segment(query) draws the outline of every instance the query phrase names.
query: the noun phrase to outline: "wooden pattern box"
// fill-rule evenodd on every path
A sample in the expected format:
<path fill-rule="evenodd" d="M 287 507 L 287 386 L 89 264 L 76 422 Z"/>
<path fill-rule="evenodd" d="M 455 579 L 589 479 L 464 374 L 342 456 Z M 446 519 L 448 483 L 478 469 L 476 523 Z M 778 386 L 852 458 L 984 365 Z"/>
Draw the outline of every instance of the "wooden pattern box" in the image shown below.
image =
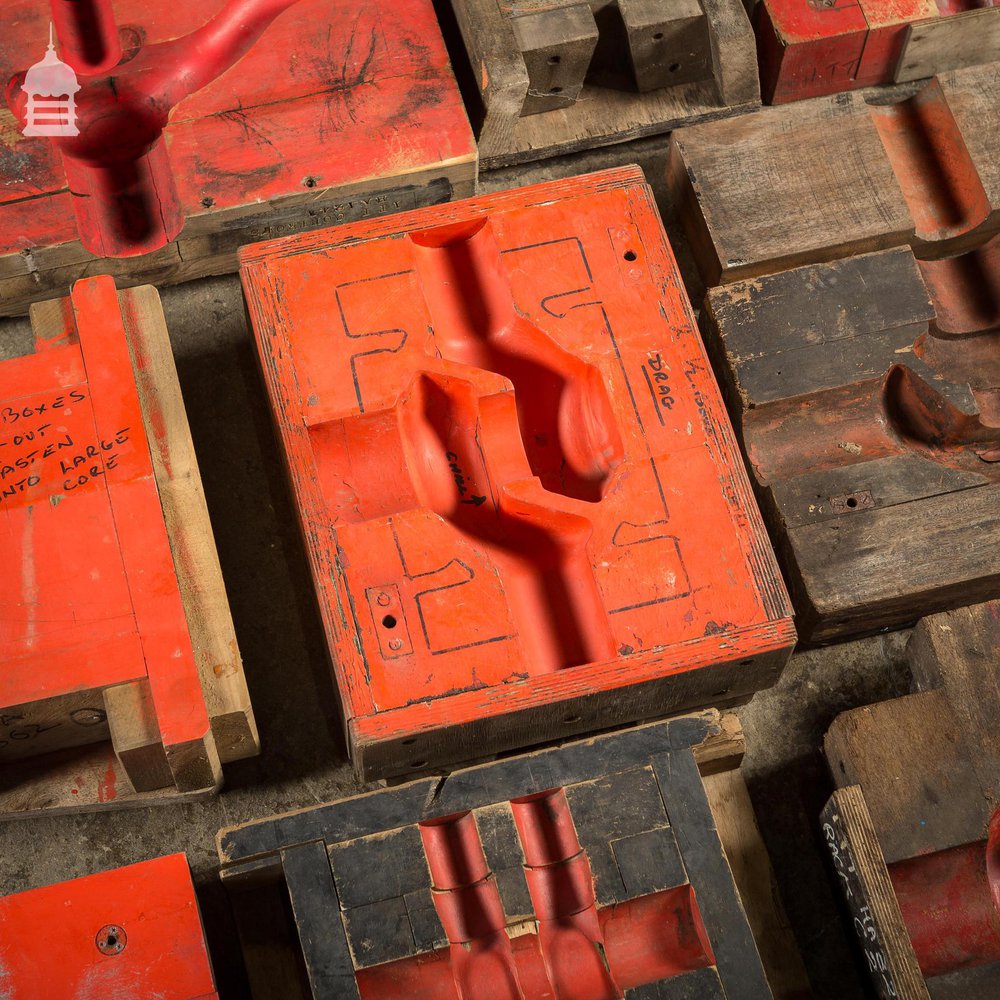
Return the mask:
<path fill-rule="evenodd" d="M 910 695 L 840 714 L 826 735 L 825 752 L 837 788 L 823 812 L 824 832 L 836 873 L 878 997 L 929 1000 L 947 982 L 951 995 L 977 1000 L 995 996 L 1000 969 L 1000 775 L 1000 691 L 996 668 L 1000 658 L 1000 602 L 994 601 L 923 618 L 907 646 L 915 691 Z"/>
<path fill-rule="evenodd" d="M 0 898 L 0 967 L 3 971 L 3 989 L 6 1000 L 80 1000 L 85 997 L 120 998 L 155 997 L 159 1000 L 217 1000 L 213 973 L 188 864 L 184 854 L 176 854 Z"/>
<path fill-rule="evenodd" d="M 224 830 L 218 840 L 223 877 L 236 912 L 256 998 L 271 997 L 278 981 L 284 998 L 482 997 L 501 998 L 747 998 L 772 996 L 738 891 L 696 759 L 714 757 L 722 733 L 717 712 L 708 712 L 483 765 Z M 284 904 L 265 918 L 261 900 L 273 898 Z"/>
<path fill-rule="evenodd" d="M 475 145 L 430 0 L 302 0 L 278 17 L 247 55 L 218 79 L 177 106 L 166 131 L 167 144 L 186 225 L 176 242 L 144 257 L 114 260 L 96 258 L 81 247 L 61 159 L 47 138 L 25 138 L 10 111 L 0 110 L 0 247 L 0 316 L 25 312 L 28 303 L 58 294 L 79 277 L 112 273 L 123 284 L 150 282 L 160 285 L 236 270 L 236 248 L 246 243 L 468 195 L 474 192 L 477 162 Z M 175 0 L 171 3 L 117 0 L 114 7 L 127 51 L 186 35 L 222 9 L 223 0 Z M 12 0 L 4 7 L 4 30 L 0 35 L 0 66 L 4 81 L 42 57 L 49 34 L 49 0 Z"/>
<path fill-rule="evenodd" d="M 914 96 L 887 104 L 859 93 L 846 93 L 766 110 L 756 115 L 687 127 L 672 134 L 667 179 L 706 283 L 713 285 L 894 246 L 909 245 L 920 259 L 946 257 L 981 244 L 1000 228 L 1000 106 L 995 99 L 1000 87 L 1000 62 L 943 74 L 924 84 Z"/>
<path fill-rule="evenodd" d="M 753 33 L 741 0 L 451 0 L 474 82 L 482 103 L 478 143 L 482 167 L 491 168 L 592 148 L 671 130 L 681 124 L 745 112 L 759 107 L 760 99 Z"/>
<path fill-rule="evenodd" d="M 649 189 L 636 168 L 623 168 L 248 248 L 241 257 L 244 288 L 305 538 L 356 769 L 365 778 L 450 763 L 748 694 L 775 681 L 795 641 L 786 595 Z"/>
<path fill-rule="evenodd" d="M 702 326 L 784 567 L 796 608 L 799 634 L 808 641 L 827 641 L 904 625 L 935 611 L 1000 595 L 1000 236 L 980 249 L 945 260 L 916 261 L 909 249 L 899 248 L 736 282 L 708 291 Z"/>
<path fill-rule="evenodd" d="M 829 4 L 798 0 L 760 0 L 753 12 L 764 100 L 775 104 L 876 85 L 924 79 L 946 71 L 992 62 L 1000 51 L 1000 8 L 994 2 L 970 3 L 959 0 L 842 0 Z"/>
<path fill-rule="evenodd" d="M 33 306 L 35 352 L 0 362 L 0 551 L 4 565 L 17 568 L 0 579 L 0 812 L 9 814 L 147 803 L 213 791 L 221 781 L 221 763 L 256 754 L 258 738 L 158 294 L 148 286 L 117 293 L 113 279 L 104 276 L 77 283 L 70 297 Z"/>

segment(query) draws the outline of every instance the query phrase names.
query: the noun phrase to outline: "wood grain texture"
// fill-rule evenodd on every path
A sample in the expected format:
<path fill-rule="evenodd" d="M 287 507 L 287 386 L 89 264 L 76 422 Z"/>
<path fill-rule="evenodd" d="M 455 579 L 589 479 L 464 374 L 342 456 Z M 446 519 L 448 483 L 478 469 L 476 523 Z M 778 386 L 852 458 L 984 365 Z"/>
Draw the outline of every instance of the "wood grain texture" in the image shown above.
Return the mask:
<path fill-rule="evenodd" d="M 251 51 L 220 78 L 176 107 L 166 133 L 179 194 L 188 222 L 177 241 L 148 256 L 123 260 L 96 259 L 80 246 L 62 164 L 46 139 L 24 139 L 7 109 L 0 112 L 0 135 L 9 154 L 1 163 L 0 219 L 6 238 L 0 238 L 0 315 L 23 313 L 30 302 L 52 296 L 80 277 L 111 273 L 122 285 L 152 282 L 160 285 L 236 270 L 236 251 L 243 243 L 472 194 L 476 175 L 476 149 L 430 0 L 382 1 L 360 7 L 346 0 L 303 0 L 277 19 Z M 119 24 L 150 45 L 186 34 L 222 5 L 220 0 L 205 5 L 186 0 L 166 6 L 142 0 L 123 0 L 115 5 Z M 48 14 L 32 0 L 16 0 L 6 8 L 0 63 L 9 77 L 43 54 Z"/>
<path fill-rule="evenodd" d="M 64 669 L 69 686 L 79 686 L 89 671 L 94 679 L 69 703 L 55 699 L 64 716 L 46 723 L 71 733 L 71 739 L 37 743 L 41 751 L 88 741 L 93 746 L 4 769 L 0 807 L 7 814 L 29 815 L 48 810 L 81 811 L 97 807 L 151 803 L 188 794 L 197 797 L 218 786 L 221 762 L 256 754 L 258 742 L 176 374 L 158 298 L 153 288 L 118 293 L 107 279 L 96 279 L 97 290 L 79 286 L 71 299 L 35 308 L 37 353 L 5 364 L 4 370 L 54 364 L 69 389 L 83 373 L 61 363 L 82 350 L 85 362 L 99 321 L 121 342 L 117 353 L 102 349 L 104 385 L 92 377 L 82 383 L 91 394 L 131 401 L 131 418 L 105 416 L 100 439 L 110 444 L 141 433 L 148 489 L 127 512 L 133 540 L 141 536 L 142 562 L 129 581 L 133 599 L 152 586 L 156 602 L 173 593 L 175 601 L 164 618 L 172 632 L 149 627 L 134 646 L 112 646 L 87 632 L 65 658 L 49 654 L 49 670 Z M 182 634 L 190 652 L 187 673 L 172 652 L 175 635 Z M 110 472 L 128 468 L 124 459 L 106 459 Z M 119 759 L 102 740 L 110 737 L 122 754 Z M 38 725 L 33 712 L 14 725 Z M 76 500 L 61 493 L 53 509 Z M 166 653 L 155 645 L 168 635 Z M 75 467 L 89 470 L 99 457 Z M 20 748 L 26 737 L 13 736 L 13 745 Z M 87 529 L 80 525 L 78 541 L 86 540 Z M 157 676 L 167 661 L 170 677 Z M 106 587 L 113 588 L 113 578 L 105 573 Z M 155 602 L 146 615 L 160 613 Z M 89 373 L 103 370 L 91 362 Z"/>
<path fill-rule="evenodd" d="M 903 47 L 895 73 L 895 82 L 918 80 L 946 71 L 994 61 L 1000 49 L 1000 11 L 994 6 L 986 6 L 942 17 L 915 22 L 908 27 Z"/>
<path fill-rule="evenodd" d="M 861 94 L 846 93 L 767 110 L 755 116 L 686 127 L 672 134 L 667 179 L 707 284 L 712 285 L 899 245 L 911 245 L 920 257 L 944 257 L 983 240 L 1000 226 L 1000 123 L 992 96 L 1000 82 L 1000 63 L 943 73 L 915 96 L 893 106 L 870 106 Z M 926 213 L 948 222 L 939 229 L 924 223 Z M 976 203 L 964 209 L 966 196 Z"/>
<path fill-rule="evenodd" d="M 883 999 L 930 1000 L 930 995 L 922 977 L 891 883 L 878 838 L 866 805 L 866 797 L 858 786 L 851 785 L 834 792 L 823 812 L 825 840 L 830 853 L 835 873 L 854 921 L 877 995 Z"/>
<path fill-rule="evenodd" d="M 633 167 L 488 197 L 245 250 L 244 281 L 261 360 L 295 495 L 358 773 L 368 776 L 417 770 L 740 696 L 778 675 L 789 646 L 784 593 L 758 520 L 650 193 Z M 604 456 L 582 477 L 559 456 L 582 453 L 559 409 L 587 400 Z M 517 314 L 507 338 L 454 300 L 458 287 L 491 302 L 486 319 Z M 340 306 L 335 338 L 314 320 L 329 314 L 329 288 Z M 552 539 L 583 531 L 550 566 Z M 433 457 L 426 466 L 411 462 L 418 438 Z M 459 285 L 445 278 L 452 266 L 469 268 Z M 557 399 L 543 386 L 566 385 Z"/>
<path fill-rule="evenodd" d="M 472 835 L 491 874 L 481 886 L 498 886 L 500 908 L 489 915 L 500 920 L 496 962 L 511 954 L 525 995 L 542 995 L 551 976 L 564 976 L 564 969 L 541 964 L 538 926 L 524 873 L 532 824 L 522 811 L 515 826 L 511 810 L 533 792 L 556 788 L 568 811 L 593 888 L 595 927 L 608 927 L 609 907 L 620 913 L 670 898 L 679 917 L 692 888 L 714 959 L 689 960 L 686 973 L 667 976 L 639 971 L 606 933 L 603 970 L 629 983 L 629 996 L 669 996 L 762 998 L 776 995 L 768 988 L 692 751 L 720 731 L 717 713 L 705 713 L 553 748 L 300 811 L 221 831 L 218 840 L 223 879 L 237 908 L 274 881 L 287 888 L 294 916 L 269 936 L 303 957 L 311 984 L 296 997 L 403 996 L 429 987 L 439 974 L 445 990 L 453 990 L 449 955 L 445 933 L 449 908 L 464 906 L 461 899 L 439 906 L 444 889 L 433 889 L 435 867 L 418 823 L 472 816 Z M 262 939 L 261 929 L 241 920 L 241 936 L 251 949 L 253 970 L 267 983 L 287 961 Z M 742 852 L 755 850 L 754 828 L 739 837 Z M 578 951 L 577 984 L 586 981 L 587 955 Z M 463 967 L 469 984 L 476 980 L 475 958 Z M 742 817 L 729 817 L 724 825 L 734 835 Z M 770 902 L 757 900 L 758 912 L 774 912 Z M 643 945 L 629 935 L 628 951 Z"/>
<path fill-rule="evenodd" d="M 924 614 L 995 597 L 1000 588 L 1000 471 L 990 459 L 991 439 L 999 439 L 995 400 L 1000 380 L 1000 347 L 988 309 L 980 316 L 973 287 L 989 288 L 998 269 L 994 240 L 981 249 L 944 261 L 918 263 L 909 248 L 897 248 L 738 281 L 709 290 L 701 325 L 765 513 L 774 532 L 798 614 L 799 634 L 809 642 L 822 642 L 908 624 Z M 913 414 L 919 398 L 933 398 L 939 411 L 978 429 L 969 436 L 914 432 Z"/>
<path fill-rule="evenodd" d="M 509 16 L 495 0 L 451 0 L 486 113 L 478 137 L 480 161 L 485 168 L 493 168 L 669 131 L 681 123 L 708 120 L 753 109 L 760 106 L 753 35 L 740 0 L 703 0 L 701 7 L 707 27 L 708 57 L 699 56 L 703 44 L 695 37 L 683 47 L 684 55 L 666 61 L 666 74 L 654 70 L 659 48 L 644 52 L 623 41 L 621 51 L 605 54 L 599 41 L 588 81 L 581 88 L 553 72 L 543 80 L 548 85 L 543 99 L 535 96 L 514 26 L 521 18 Z M 641 67 L 637 74 L 645 86 L 675 76 L 684 82 L 638 93 L 634 80 L 610 86 L 600 86 L 601 64 L 608 64 L 620 76 L 631 61 Z M 616 20 L 622 33 L 645 39 L 658 32 L 645 25 L 646 13 L 634 2 L 625 5 L 626 25 L 621 25 L 622 15 L 601 18 L 607 33 Z M 700 61 L 705 67 L 702 78 L 685 80 L 685 66 Z M 538 105 L 566 105 L 537 114 Z M 615 5 L 605 3 L 592 5 L 606 9 Z M 562 88 L 553 96 L 553 85 Z"/>

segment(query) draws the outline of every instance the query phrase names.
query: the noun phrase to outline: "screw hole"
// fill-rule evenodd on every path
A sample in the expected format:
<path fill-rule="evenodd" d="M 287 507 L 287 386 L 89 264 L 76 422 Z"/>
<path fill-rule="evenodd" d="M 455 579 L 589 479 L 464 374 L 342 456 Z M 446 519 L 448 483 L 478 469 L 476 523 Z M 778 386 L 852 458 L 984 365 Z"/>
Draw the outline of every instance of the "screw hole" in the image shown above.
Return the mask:
<path fill-rule="evenodd" d="M 214 204 L 214 199 L 210 197 L 206 197 L 201 200 L 201 205 L 206 208 L 211 208 Z"/>
<path fill-rule="evenodd" d="M 561 86 L 554 86 L 550 88 L 549 93 L 554 94 L 560 94 L 563 89 Z"/>
<path fill-rule="evenodd" d="M 678 71 L 681 68 L 679 63 L 673 63 L 669 65 L 668 70 L 669 72 L 674 73 Z"/>
<path fill-rule="evenodd" d="M 548 58 L 548 63 L 551 65 L 558 65 L 561 61 L 561 57 L 558 55 L 553 55 Z"/>
<path fill-rule="evenodd" d="M 655 32 L 652 37 L 654 41 L 658 41 L 662 40 L 664 36 L 662 32 Z"/>
<path fill-rule="evenodd" d="M 637 258 L 637 254 L 632 250 L 628 250 L 623 254 L 624 260 L 631 262 L 635 261 Z"/>
<path fill-rule="evenodd" d="M 397 623 L 397 619 L 392 615 L 385 615 L 382 619 L 382 625 L 386 628 L 390 629 L 396 627 Z"/>
<path fill-rule="evenodd" d="M 313 188 L 317 186 L 317 179 L 311 176 L 307 176 L 302 182 L 305 187 L 309 188 Z"/>
<path fill-rule="evenodd" d="M 849 508 L 856 508 L 858 505 L 858 500 L 854 497 L 849 497 L 846 501 L 846 506 Z"/>

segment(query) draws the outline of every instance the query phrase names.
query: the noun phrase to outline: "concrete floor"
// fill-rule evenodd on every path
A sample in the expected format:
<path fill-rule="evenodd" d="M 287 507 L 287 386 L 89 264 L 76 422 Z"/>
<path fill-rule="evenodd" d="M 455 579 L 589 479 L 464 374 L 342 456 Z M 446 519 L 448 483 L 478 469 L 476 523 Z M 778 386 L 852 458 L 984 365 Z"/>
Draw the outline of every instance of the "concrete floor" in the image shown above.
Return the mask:
<path fill-rule="evenodd" d="M 248 330 L 238 280 L 231 276 L 165 289 L 162 296 L 263 747 L 261 757 L 226 767 L 226 788 L 218 798 L 201 804 L 0 823 L 0 890 L 6 894 L 178 851 L 187 851 L 197 884 L 223 999 L 245 997 L 247 988 L 227 901 L 216 876 L 215 834 L 219 827 L 340 797 L 356 790 L 345 755 L 317 611 Z M 825 864 L 816 818 L 831 789 L 820 749 L 823 733 L 838 711 L 906 693 L 910 678 L 901 656 L 906 634 L 898 633 L 796 655 L 779 684 L 740 709 L 749 745 L 744 771 L 781 890 L 818 998 L 850 998 L 864 996 Z M 702 293 L 661 182 L 666 141 L 660 138 L 490 174 L 481 185 L 487 191 L 624 163 L 639 162 L 652 181 L 696 306 Z M 0 358 L 25 350 L 28 342 L 26 321 L 0 322 Z"/>

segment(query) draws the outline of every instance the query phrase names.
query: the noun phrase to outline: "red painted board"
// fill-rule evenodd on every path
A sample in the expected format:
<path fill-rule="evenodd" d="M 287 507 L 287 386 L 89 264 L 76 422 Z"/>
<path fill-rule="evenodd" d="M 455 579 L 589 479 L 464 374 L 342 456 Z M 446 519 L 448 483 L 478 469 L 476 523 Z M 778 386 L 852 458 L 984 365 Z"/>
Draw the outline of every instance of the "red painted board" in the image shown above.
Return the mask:
<path fill-rule="evenodd" d="M 89 996 L 103 1000 L 132 1000 L 155 997 L 159 1000 L 214 1000 L 217 994 L 190 871 L 184 854 L 177 854 L 0 898 L 0 982 L 6 1000 L 77 1000 Z"/>
<path fill-rule="evenodd" d="M 431 755 L 483 752 L 491 739 L 508 748 L 545 737 L 515 732 L 517 715 L 542 707 L 569 733 L 651 714 L 674 702 L 660 690 L 644 700 L 641 686 L 723 663 L 728 671 L 677 680 L 678 700 L 703 704 L 742 685 L 760 686 L 758 655 L 778 671 L 794 637 L 785 593 L 655 205 L 638 169 L 625 168 L 258 245 L 242 253 L 244 284 L 354 746 L 396 742 L 416 767 Z M 504 719 L 468 747 L 434 738 L 446 729 Z M 614 703 L 579 712 L 572 700 L 605 694 Z"/>
<path fill-rule="evenodd" d="M 776 104 L 874 85 L 892 82 L 909 25 L 934 19 L 949 14 L 933 0 L 763 0 L 755 9 L 754 20 L 764 101 Z"/>
<path fill-rule="evenodd" d="M 0 710 L 80 691 L 98 690 L 129 680 L 148 678 L 160 732 L 166 746 L 205 738 L 209 725 L 159 499 L 114 281 L 108 277 L 78 282 L 71 295 L 76 333 L 64 343 L 0 363 L 0 563 L 17 569 L 0 576 Z"/>
<path fill-rule="evenodd" d="M 278 17 L 248 54 L 218 80 L 177 105 L 166 133 L 181 202 L 188 218 L 323 188 L 362 182 L 387 175 L 405 175 L 429 165 L 474 157 L 475 146 L 430 0 L 377 0 L 363 5 L 347 0 L 303 0 Z M 46 139 L 22 137 L 6 110 L 0 112 L 0 255 L 76 240 L 76 227 L 61 163 Z M 139 0 L 115 0 L 115 14 L 126 35 L 152 44 L 187 34 L 222 9 L 225 0 L 177 0 L 168 4 Z M 49 0 L 11 0 L 4 8 L 4 30 L 0 34 L 0 74 L 4 80 L 42 57 L 48 40 Z"/>

